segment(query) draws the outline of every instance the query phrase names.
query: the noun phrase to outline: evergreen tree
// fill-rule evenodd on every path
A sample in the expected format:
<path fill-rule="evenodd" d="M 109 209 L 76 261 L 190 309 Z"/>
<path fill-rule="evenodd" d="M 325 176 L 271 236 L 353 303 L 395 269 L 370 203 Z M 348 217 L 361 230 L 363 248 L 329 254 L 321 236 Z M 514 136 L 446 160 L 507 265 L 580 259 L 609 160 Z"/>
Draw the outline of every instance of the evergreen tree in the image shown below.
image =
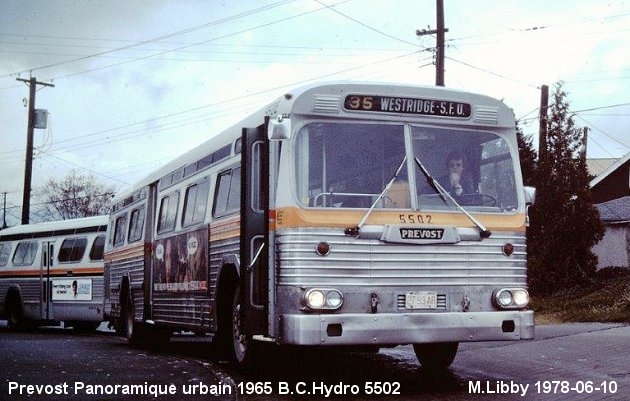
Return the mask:
<path fill-rule="evenodd" d="M 583 144 L 582 131 L 575 128 L 562 82 L 556 85 L 554 92 L 547 123 L 547 137 L 541 148 L 535 179 L 537 191 L 536 204 L 532 211 L 528 247 L 529 256 L 528 265 L 529 284 L 532 293 L 547 294 L 590 282 L 596 271 L 597 257 L 590 250 L 603 236 L 604 229 L 597 210 L 592 203 L 588 174 L 585 161 L 579 154 Z"/>
<path fill-rule="evenodd" d="M 531 186 L 535 186 L 535 176 L 537 161 L 537 154 L 533 146 L 533 139 L 526 137 L 517 121 L 516 129 L 520 163 L 522 172 L 524 185 Z"/>

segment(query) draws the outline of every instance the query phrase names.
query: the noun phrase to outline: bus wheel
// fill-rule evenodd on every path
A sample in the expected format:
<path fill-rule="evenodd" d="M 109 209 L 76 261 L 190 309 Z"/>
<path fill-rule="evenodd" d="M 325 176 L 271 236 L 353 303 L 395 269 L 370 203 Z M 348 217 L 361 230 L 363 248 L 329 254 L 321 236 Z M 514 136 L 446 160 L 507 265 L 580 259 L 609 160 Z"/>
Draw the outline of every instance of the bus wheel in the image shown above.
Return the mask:
<path fill-rule="evenodd" d="M 232 333 L 231 356 L 233 361 L 240 367 L 247 367 L 251 361 L 252 347 L 253 345 L 251 340 L 242 330 L 240 294 L 239 289 L 235 289 L 232 307 Z"/>
<path fill-rule="evenodd" d="M 19 296 L 13 295 L 9 295 L 5 303 L 7 310 L 6 314 L 7 316 L 7 324 L 10 329 L 15 330 L 22 328 L 23 318 L 23 313 Z"/>
<path fill-rule="evenodd" d="M 126 338 L 129 342 L 133 344 L 136 339 L 135 333 L 136 329 L 135 318 L 135 310 L 133 300 L 133 296 L 129 295 L 125 304 L 124 312 L 122 317 L 123 323 L 123 333 Z"/>
<path fill-rule="evenodd" d="M 445 343 L 437 343 L 415 344 L 413 345 L 414 351 L 420 363 L 425 370 L 433 371 L 446 370 L 453 362 L 457 353 L 459 342 L 447 342 Z"/>

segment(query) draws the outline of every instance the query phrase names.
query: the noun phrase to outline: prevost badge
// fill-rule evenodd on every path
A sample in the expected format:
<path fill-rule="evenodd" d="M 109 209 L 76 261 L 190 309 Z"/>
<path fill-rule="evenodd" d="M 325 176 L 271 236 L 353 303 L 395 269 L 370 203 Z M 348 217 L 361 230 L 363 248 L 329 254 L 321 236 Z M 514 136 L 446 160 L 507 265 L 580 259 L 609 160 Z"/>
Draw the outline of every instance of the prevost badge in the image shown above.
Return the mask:
<path fill-rule="evenodd" d="M 410 239 L 441 240 L 444 235 L 444 228 L 400 228 L 400 235 L 401 239 Z"/>

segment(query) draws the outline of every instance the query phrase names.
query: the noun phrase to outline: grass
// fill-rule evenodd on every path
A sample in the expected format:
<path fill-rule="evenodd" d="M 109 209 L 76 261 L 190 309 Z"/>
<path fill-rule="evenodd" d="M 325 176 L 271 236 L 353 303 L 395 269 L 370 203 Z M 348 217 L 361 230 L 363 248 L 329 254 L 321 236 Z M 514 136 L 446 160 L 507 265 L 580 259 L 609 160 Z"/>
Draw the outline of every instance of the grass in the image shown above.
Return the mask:
<path fill-rule="evenodd" d="M 603 269 L 598 272 L 592 284 L 588 286 L 566 290 L 544 297 L 533 297 L 529 306 L 535 311 L 535 324 L 547 324 L 571 322 L 623 322 L 630 323 L 630 268 L 611 267 Z"/>

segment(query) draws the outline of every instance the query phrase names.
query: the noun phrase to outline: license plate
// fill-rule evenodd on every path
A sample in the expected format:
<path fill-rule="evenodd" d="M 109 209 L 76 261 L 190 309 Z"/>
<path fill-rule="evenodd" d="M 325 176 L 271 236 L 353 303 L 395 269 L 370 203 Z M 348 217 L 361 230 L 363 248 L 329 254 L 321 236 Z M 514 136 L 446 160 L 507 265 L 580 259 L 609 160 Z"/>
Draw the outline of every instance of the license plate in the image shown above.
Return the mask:
<path fill-rule="evenodd" d="M 407 292 L 405 299 L 405 309 L 437 309 L 437 292 L 429 291 L 422 291 L 418 292 Z"/>

